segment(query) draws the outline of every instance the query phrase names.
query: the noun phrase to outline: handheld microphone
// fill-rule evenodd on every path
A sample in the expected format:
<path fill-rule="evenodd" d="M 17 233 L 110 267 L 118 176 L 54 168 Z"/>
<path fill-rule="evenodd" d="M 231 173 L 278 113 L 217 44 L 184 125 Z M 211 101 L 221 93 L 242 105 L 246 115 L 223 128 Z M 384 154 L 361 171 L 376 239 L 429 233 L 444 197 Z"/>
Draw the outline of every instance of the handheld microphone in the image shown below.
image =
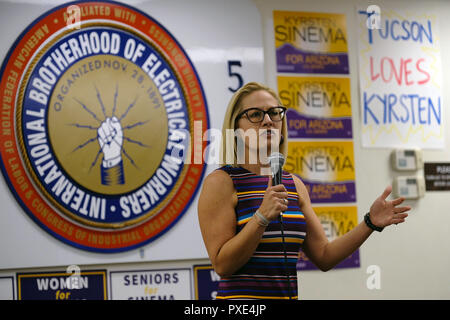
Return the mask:
<path fill-rule="evenodd" d="M 285 162 L 285 158 L 282 154 L 277 152 L 273 152 L 269 157 L 270 167 L 271 165 L 272 178 L 273 186 L 277 185 L 282 184 L 282 168 Z M 281 236 L 282 236 L 282 243 L 284 255 L 284 267 L 286 276 L 288 281 L 288 285 L 289 299 L 292 299 L 293 297 L 289 272 L 287 267 L 288 263 L 287 253 L 283 222 L 283 212 L 281 212 L 279 216 Z"/>
<path fill-rule="evenodd" d="M 269 160 L 272 174 L 272 178 L 273 186 L 278 185 L 282 183 L 282 168 L 285 162 L 285 159 L 282 153 L 274 152 L 269 156 Z"/>

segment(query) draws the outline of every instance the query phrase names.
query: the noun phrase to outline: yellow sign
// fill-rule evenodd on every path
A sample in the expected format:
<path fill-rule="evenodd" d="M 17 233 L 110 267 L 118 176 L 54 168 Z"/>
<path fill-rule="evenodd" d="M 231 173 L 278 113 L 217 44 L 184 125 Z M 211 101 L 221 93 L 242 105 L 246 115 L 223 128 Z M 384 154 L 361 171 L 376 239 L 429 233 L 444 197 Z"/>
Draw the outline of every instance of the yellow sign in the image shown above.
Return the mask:
<path fill-rule="evenodd" d="M 352 202 L 356 201 L 355 175 L 353 149 L 353 141 L 295 141 L 288 144 L 288 155 L 284 169 L 300 176 L 306 187 L 309 193 L 312 203 L 331 203 Z"/>
<path fill-rule="evenodd" d="M 352 117 L 351 109 L 350 78 L 313 77 L 286 77 L 280 76 L 278 79 L 278 90 L 281 101 L 285 107 L 294 109 L 304 115 L 329 118 L 344 117 Z"/>
<path fill-rule="evenodd" d="M 311 12 L 274 11 L 275 45 L 277 48 L 287 43 L 299 48 L 310 51 L 316 51 L 332 53 L 348 52 L 347 40 L 346 19 L 344 14 L 315 13 Z"/>
<path fill-rule="evenodd" d="M 343 235 L 354 228 L 358 223 L 357 211 L 357 207 L 353 206 L 346 207 L 314 207 L 314 210 L 320 221 L 327 237 L 329 241 L 333 241 L 336 238 Z"/>
<path fill-rule="evenodd" d="M 310 181 L 325 182 L 341 182 L 355 180 L 354 158 L 353 151 L 353 141 L 295 141 L 289 143 L 288 150 L 288 155 L 285 167 L 285 170 L 300 175 L 301 177 Z"/>
<path fill-rule="evenodd" d="M 345 74 L 349 73 L 347 36 L 346 35 L 346 19 L 344 14 L 335 14 L 304 12 L 274 11 L 274 27 L 277 67 L 277 72 L 312 73 Z"/>

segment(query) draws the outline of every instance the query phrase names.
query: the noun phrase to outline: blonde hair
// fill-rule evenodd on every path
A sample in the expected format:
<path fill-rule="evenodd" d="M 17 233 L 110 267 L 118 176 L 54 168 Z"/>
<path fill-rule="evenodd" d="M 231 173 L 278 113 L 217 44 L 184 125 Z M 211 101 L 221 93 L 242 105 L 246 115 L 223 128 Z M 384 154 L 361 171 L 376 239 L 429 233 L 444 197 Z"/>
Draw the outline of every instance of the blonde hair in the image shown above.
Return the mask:
<path fill-rule="evenodd" d="M 267 92 L 273 96 L 281 106 L 282 104 L 276 92 L 270 88 L 258 82 L 249 82 L 239 89 L 232 97 L 229 103 L 226 111 L 222 128 L 222 143 L 220 157 L 220 165 L 231 165 L 234 167 L 238 166 L 237 161 L 236 139 L 234 133 L 236 129 L 236 119 L 242 109 L 241 101 L 245 97 L 254 92 L 262 90 Z M 282 121 L 282 126 L 281 133 L 283 138 L 279 147 L 279 152 L 283 154 L 286 159 L 287 155 L 287 129 L 286 116 Z M 230 136 L 230 132 L 232 132 L 233 136 Z"/>

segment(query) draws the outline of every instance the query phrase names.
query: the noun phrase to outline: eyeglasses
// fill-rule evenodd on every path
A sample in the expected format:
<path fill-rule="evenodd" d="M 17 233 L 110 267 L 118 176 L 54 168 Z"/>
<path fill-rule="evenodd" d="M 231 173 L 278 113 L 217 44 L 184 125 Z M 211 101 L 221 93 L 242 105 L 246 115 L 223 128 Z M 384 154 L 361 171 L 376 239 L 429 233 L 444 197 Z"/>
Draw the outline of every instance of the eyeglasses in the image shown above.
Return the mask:
<path fill-rule="evenodd" d="M 236 117 L 236 121 L 238 120 L 245 114 L 248 120 L 253 123 L 261 123 L 264 119 L 266 114 L 268 114 L 271 120 L 275 122 L 281 121 L 284 117 L 286 112 L 286 108 L 281 106 L 275 106 L 277 107 L 272 107 L 265 111 L 261 109 L 257 108 L 251 108 L 246 110 L 242 112 Z"/>

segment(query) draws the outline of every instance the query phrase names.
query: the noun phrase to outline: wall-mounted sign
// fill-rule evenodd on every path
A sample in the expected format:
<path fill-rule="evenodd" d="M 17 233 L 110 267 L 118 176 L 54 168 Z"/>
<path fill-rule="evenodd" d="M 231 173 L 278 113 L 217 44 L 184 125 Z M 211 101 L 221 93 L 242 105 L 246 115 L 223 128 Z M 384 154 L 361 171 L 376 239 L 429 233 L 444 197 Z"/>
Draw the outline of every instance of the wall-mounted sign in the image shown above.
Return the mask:
<path fill-rule="evenodd" d="M 189 269 L 164 269 L 160 270 L 118 271 L 110 272 L 110 287 L 112 300 L 191 300 L 191 278 Z"/>
<path fill-rule="evenodd" d="M 194 276 L 194 280 L 195 300 L 213 300 L 216 298 L 220 276 L 216 273 L 211 265 L 195 265 L 193 268 Z"/>
<path fill-rule="evenodd" d="M 331 139 L 352 139 L 352 115 L 350 89 L 350 79 L 346 78 L 320 77 L 290 77 L 278 76 L 278 91 L 283 105 L 288 108 L 287 114 L 288 134 L 289 138 L 316 139 L 316 138 Z"/>
<path fill-rule="evenodd" d="M 5 276 L 7 277 L 0 277 L 0 300 L 13 300 L 14 298 L 14 278 L 9 276 Z"/>
<path fill-rule="evenodd" d="M 444 148 L 444 104 L 442 92 L 442 72 L 440 52 L 440 39 L 436 14 L 430 11 L 394 10 L 381 6 L 377 15 L 370 15 L 364 10 L 359 11 L 358 19 L 359 73 L 362 138 L 362 147 L 389 147 L 404 148 L 417 147 L 426 149 Z M 369 20 L 374 20 L 375 24 L 368 24 Z"/>
<path fill-rule="evenodd" d="M 192 161 L 194 154 L 203 151 L 205 144 L 194 145 L 189 141 L 194 132 L 202 135 L 208 128 L 208 113 L 202 87 L 195 70 L 184 50 L 177 41 L 161 24 L 137 9 L 114 2 L 86 1 L 73 6 L 61 5 L 39 17 L 20 35 L 8 53 L 1 70 L 0 96 L 2 100 L 2 118 L 0 136 L 1 167 L 6 180 L 19 203 L 33 220 L 55 237 L 78 248 L 100 252 L 118 252 L 138 247 L 160 236 L 178 221 L 189 206 L 204 172 L 204 164 Z"/>
<path fill-rule="evenodd" d="M 346 34 L 346 16 L 343 14 L 307 12 L 273 11 L 277 72 L 294 73 L 315 73 L 338 74 L 349 74 L 348 51 L 348 42 Z"/>
<path fill-rule="evenodd" d="M 106 270 L 101 271 L 81 271 L 76 273 L 58 272 L 34 273 L 21 273 L 17 274 L 17 288 L 18 300 L 107 300 L 106 285 Z"/>
<path fill-rule="evenodd" d="M 310 196 L 312 203 L 327 203 L 356 202 L 355 173 L 353 146 L 353 141 L 291 141 L 288 147 L 288 155 L 284 169 L 292 173 L 298 174 L 304 183 Z"/>
<path fill-rule="evenodd" d="M 450 191 L 450 163 L 424 163 L 425 187 L 427 191 Z"/>

